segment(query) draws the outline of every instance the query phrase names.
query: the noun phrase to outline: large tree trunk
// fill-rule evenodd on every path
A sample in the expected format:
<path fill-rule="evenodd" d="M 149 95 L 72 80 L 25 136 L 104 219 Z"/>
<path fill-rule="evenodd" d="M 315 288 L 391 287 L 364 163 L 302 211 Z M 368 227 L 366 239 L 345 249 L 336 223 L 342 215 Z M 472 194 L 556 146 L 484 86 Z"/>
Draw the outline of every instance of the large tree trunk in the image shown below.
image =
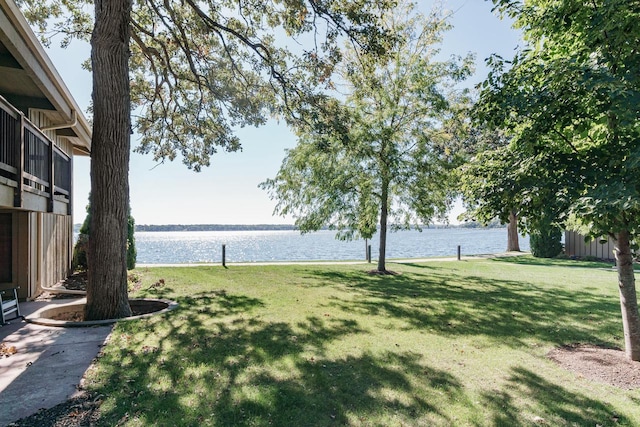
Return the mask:
<path fill-rule="evenodd" d="M 628 231 L 623 231 L 616 234 L 615 244 L 614 249 L 618 274 L 618 282 L 623 326 L 625 345 L 625 351 L 628 358 L 634 361 L 640 361 L 640 319 L 638 310 L 637 297 L 633 265 L 633 258 L 630 247 L 630 237 Z"/>
<path fill-rule="evenodd" d="M 520 252 L 517 224 L 517 214 L 515 210 L 511 210 L 509 217 L 509 222 L 507 227 L 508 237 L 507 252 L 515 251 Z"/>
<path fill-rule="evenodd" d="M 380 272 L 386 272 L 386 248 L 387 230 L 388 208 L 388 181 L 383 179 L 381 199 L 380 222 L 379 254 L 377 270 Z"/>
<path fill-rule="evenodd" d="M 89 320 L 126 317 L 131 314 L 127 291 L 127 265 L 126 261 L 127 219 L 129 200 L 128 172 L 131 128 L 129 77 L 129 26 L 131 10 L 131 0 L 95 0 L 95 24 L 91 42 L 92 51 L 93 91 L 92 97 L 94 112 L 91 163 L 91 237 L 89 245 L 90 267 L 88 273 L 87 304 L 84 317 Z"/>

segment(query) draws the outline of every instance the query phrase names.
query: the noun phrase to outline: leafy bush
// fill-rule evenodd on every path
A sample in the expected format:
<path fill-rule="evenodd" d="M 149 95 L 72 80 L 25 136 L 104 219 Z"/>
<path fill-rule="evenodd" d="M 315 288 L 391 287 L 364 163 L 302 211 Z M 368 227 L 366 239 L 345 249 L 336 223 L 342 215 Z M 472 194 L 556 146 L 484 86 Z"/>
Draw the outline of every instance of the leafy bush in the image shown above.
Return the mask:
<path fill-rule="evenodd" d="M 530 231 L 530 246 L 533 257 L 544 258 L 554 258 L 562 252 L 562 247 L 561 238 L 562 234 L 560 228 L 554 225 L 548 225 L 535 230 Z"/>
<path fill-rule="evenodd" d="M 76 243 L 73 250 L 72 263 L 72 269 L 75 271 L 86 271 L 88 268 L 87 254 L 88 252 L 88 244 L 89 236 L 85 234 L 80 233 L 80 234 Z"/>
<path fill-rule="evenodd" d="M 135 244 L 135 238 L 134 234 L 135 230 L 135 222 L 133 217 L 129 214 L 128 220 L 127 235 L 127 269 L 130 270 L 134 269 L 135 267 L 137 256 L 137 252 Z"/>
<path fill-rule="evenodd" d="M 73 251 L 72 262 L 72 270 L 88 270 L 88 256 L 87 258 L 90 230 L 91 208 L 90 210 L 90 203 L 87 207 L 87 215 L 79 231 L 80 233 Z M 137 252 L 135 244 L 135 238 L 134 234 L 135 230 L 135 222 L 132 216 L 129 214 L 127 225 L 127 254 L 126 258 L 128 271 L 135 268 L 137 256 Z"/>

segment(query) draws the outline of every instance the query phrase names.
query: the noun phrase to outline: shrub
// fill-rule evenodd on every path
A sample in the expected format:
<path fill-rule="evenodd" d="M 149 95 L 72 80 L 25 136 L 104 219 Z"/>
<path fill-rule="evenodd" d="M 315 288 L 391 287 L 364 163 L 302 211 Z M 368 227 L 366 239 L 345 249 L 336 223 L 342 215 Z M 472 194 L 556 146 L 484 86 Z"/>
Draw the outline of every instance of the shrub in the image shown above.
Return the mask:
<path fill-rule="evenodd" d="M 137 256 L 137 252 L 135 244 L 135 235 L 134 237 L 135 229 L 135 222 L 133 217 L 129 214 L 128 220 L 127 235 L 127 269 L 130 270 L 134 269 L 135 267 Z"/>
<path fill-rule="evenodd" d="M 86 271 L 88 268 L 87 254 L 88 250 L 88 245 L 89 235 L 81 233 L 78 238 L 73 250 L 72 263 L 72 269 L 75 271 Z"/>
<path fill-rule="evenodd" d="M 88 270 L 88 256 L 87 258 L 90 230 L 90 222 L 91 214 L 90 203 L 87 207 L 87 215 L 80 229 L 80 233 L 77 241 L 74 247 L 72 259 L 72 270 Z M 127 256 L 126 254 L 127 269 L 130 270 L 135 268 L 137 256 L 137 252 L 135 244 L 135 238 L 134 234 L 135 230 L 135 222 L 130 213 L 129 215 L 127 225 Z"/>
<path fill-rule="evenodd" d="M 554 225 L 548 225 L 535 230 L 530 231 L 530 246 L 533 257 L 546 258 L 554 258 L 562 252 L 562 247 L 561 238 L 562 234 L 560 228 Z"/>

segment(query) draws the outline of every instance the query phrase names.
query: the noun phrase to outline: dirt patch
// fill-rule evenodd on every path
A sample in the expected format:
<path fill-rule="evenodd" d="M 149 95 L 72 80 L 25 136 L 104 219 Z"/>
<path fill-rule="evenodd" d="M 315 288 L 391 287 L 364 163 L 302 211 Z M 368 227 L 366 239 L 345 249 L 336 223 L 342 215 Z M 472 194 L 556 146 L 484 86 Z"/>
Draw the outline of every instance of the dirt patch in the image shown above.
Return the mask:
<path fill-rule="evenodd" d="M 548 357 L 566 369 L 591 380 L 606 383 L 624 389 L 635 389 L 640 388 L 640 362 L 629 361 L 623 351 L 618 349 L 606 348 L 583 344 L 575 344 L 555 349 L 548 353 Z"/>
<path fill-rule="evenodd" d="M 402 274 L 391 270 L 382 270 L 384 271 L 378 270 L 371 270 L 367 272 L 367 274 L 372 275 L 382 275 L 382 276 L 387 275 L 396 276 L 394 275 L 398 275 Z"/>
<path fill-rule="evenodd" d="M 153 313 L 166 309 L 169 305 L 167 302 L 155 300 L 144 300 L 138 299 L 136 300 L 130 300 L 130 306 L 132 311 L 132 315 L 134 316 L 146 314 Z"/>

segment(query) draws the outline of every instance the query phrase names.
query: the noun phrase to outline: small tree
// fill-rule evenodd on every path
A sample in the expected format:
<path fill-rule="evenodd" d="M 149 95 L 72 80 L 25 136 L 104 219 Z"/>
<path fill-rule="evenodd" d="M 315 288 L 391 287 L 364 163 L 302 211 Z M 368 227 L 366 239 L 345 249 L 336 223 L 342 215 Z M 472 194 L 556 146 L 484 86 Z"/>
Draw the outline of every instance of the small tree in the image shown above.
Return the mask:
<path fill-rule="evenodd" d="M 452 171 L 458 164 L 456 133 L 462 128 L 461 111 L 455 108 L 462 97 L 451 86 L 470 74 L 470 59 L 442 61 L 436 59 L 443 32 L 450 27 L 438 10 L 428 18 L 413 12 L 413 5 L 403 4 L 382 18 L 381 26 L 399 37 L 399 43 L 382 59 L 357 48 L 347 49 L 341 69 L 346 86 L 345 101 L 335 101 L 332 112 L 320 112 L 320 121 L 326 126 L 301 129 L 298 145 L 288 152 L 276 177 L 261 184 L 278 202 L 275 212 L 282 215 L 292 214 L 296 219 L 296 225 L 302 232 L 315 231 L 326 225 L 339 231 L 338 237 L 348 239 L 355 237 L 370 238 L 379 230 L 380 248 L 377 269 L 381 274 L 386 272 L 386 241 L 388 228 L 396 229 L 427 224 L 435 217 L 444 217 L 453 196 Z"/>
<path fill-rule="evenodd" d="M 79 270 L 88 270 L 88 249 L 89 239 L 90 219 L 91 211 L 89 202 L 86 208 L 86 216 L 79 230 L 79 235 L 73 250 L 72 264 L 72 268 L 74 271 Z"/>
<path fill-rule="evenodd" d="M 562 165 L 567 156 L 562 153 L 524 152 L 500 131 L 488 132 L 484 129 L 485 134 L 475 131 L 470 145 L 472 157 L 459 169 L 462 196 L 467 210 L 463 217 L 475 219 L 485 224 L 497 217 L 502 224 L 508 224 L 508 244 L 507 251 L 519 251 L 517 228 L 533 237 L 533 245 L 549 246 L 549 249 L 532 249 L 533 254 L 550 253 L 559 250 L 550 256 L 556 256 L 561 250 L 560 240 L 555 241 L 561 226 L 561 219 L 568 206 L 567 198 L 557 191 L 558 186 L 568 180 Z"/>

